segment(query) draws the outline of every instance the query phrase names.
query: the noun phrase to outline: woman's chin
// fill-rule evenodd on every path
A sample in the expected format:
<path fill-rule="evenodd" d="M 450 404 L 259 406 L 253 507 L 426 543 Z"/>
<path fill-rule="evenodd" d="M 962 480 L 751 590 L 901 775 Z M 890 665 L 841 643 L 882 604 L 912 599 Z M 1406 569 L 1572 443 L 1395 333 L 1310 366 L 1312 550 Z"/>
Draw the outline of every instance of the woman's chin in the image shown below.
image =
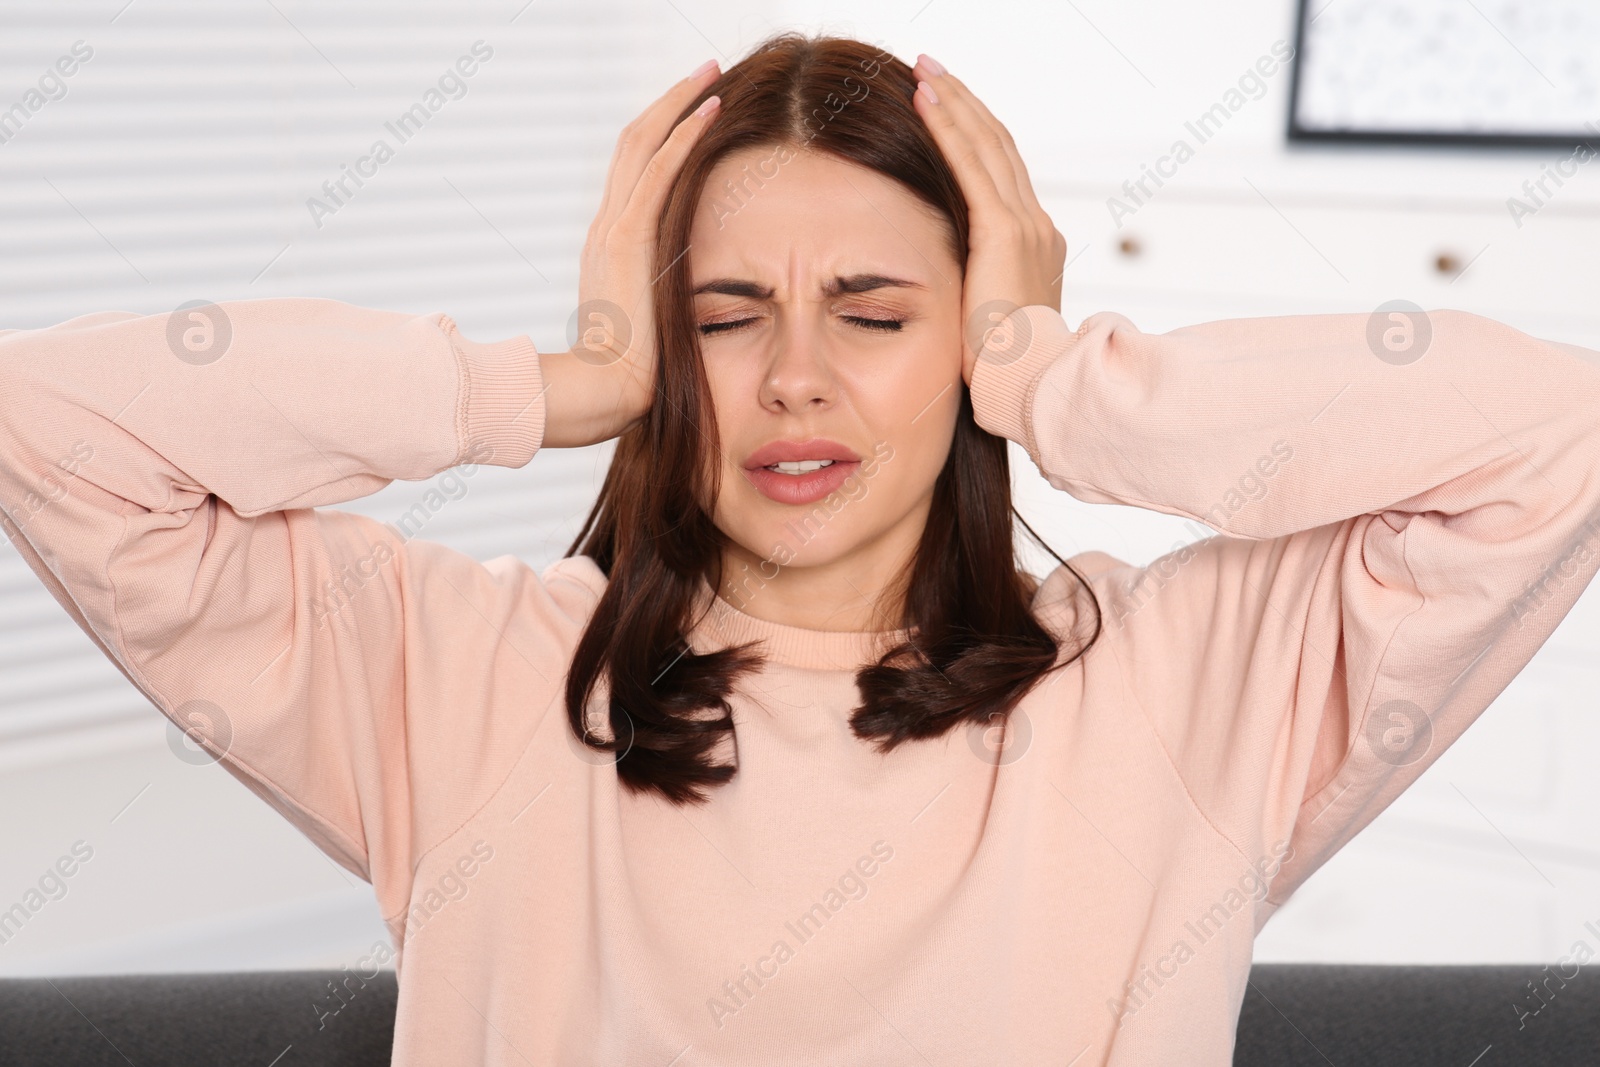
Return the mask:
<path fill-rule="evenodd" d="M 795 519 L 774 521 L 764 516 L 763 521 L 723 530 L 740 549 L 752 573 L 759 572 L 769 580 L 776 577 L 780 570 L 808 568 L 827 565 L 846 557 L 860 545 L 860 538 L 847 530 L 805 521 L 804 512 L 797 510 Z"/>

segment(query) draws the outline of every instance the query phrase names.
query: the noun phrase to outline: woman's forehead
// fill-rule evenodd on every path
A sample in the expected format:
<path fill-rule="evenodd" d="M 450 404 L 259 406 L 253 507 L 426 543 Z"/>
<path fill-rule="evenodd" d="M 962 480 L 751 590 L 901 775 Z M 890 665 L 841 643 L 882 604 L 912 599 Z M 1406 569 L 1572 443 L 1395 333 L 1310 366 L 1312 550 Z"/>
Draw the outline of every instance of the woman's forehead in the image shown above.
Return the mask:
<path fill-rule="evenodd" d="M 814 290 L 834 280 L 860 274 L 879 274 L 933 287 L 951 274 L 949 227 L 940 215 L 891 179 L 865 169 L 813 156 L 811 160 L 794 159 L 757 184 L 758 172 L 741 184 L 723 175 L 743 173 L 738 169 L 714 171 L 706 184 L 691 230 L 688 253 L 696 287 L 718 277 L 743 278 L 771 287 Z"/>
<path fill-rule="evenodd" d="M 784 296 L 786 292 L 814 292 L 825 297 L 834 297 L 845 294 L 879 293 L 896 291 L 914 293 L 932 291 L 932 286 L 916 278 L 902 277 L 872 269 L 828 275 L 826 271 L 811 271 L 792 259 L 787 284 L 772 284 L 753 277 L 718 275 L 703 281 L 691 280 L 691 295 L 716 294 L 766 300 Z"/>
<path fill-rule="evenodd" d="M 738 224 L 747 229 L 765 226 L 802 224 L 832 231 L 847 230 L 871 223 L 876 228 L 937 226 L 942 216 L 899 182 L 876 171 L 824 153 L 751 147 L 724 157 L 710 171 L 700 193 L 694 224 L 696 232 L 724 232 Z"/>

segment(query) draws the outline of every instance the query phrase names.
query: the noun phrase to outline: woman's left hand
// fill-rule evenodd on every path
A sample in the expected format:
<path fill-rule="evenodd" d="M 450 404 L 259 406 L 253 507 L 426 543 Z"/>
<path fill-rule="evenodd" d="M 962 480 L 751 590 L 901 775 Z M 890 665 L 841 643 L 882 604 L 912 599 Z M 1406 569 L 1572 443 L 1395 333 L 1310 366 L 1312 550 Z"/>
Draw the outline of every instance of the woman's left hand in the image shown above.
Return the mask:
<path fill-rule="evenodd" d="M 1036 197 L 1011 134 L 961 81 L 924 55 L 920 55 L 913 72 L 934 90 L 939 102 L 931 102 L 920 87 L 914 95 L 914 107 L 923 118 L 961 185 L 969 213 L 969 246 L 963 290 L 963 380 L 969 384 L 981 349 L 988 349 L 983 357 L 1008 362 L 1020 356 L 1008 336 L 985 337 L 1015 308 L 1042 304 L 1059 311 L 1067 244 Z"/>

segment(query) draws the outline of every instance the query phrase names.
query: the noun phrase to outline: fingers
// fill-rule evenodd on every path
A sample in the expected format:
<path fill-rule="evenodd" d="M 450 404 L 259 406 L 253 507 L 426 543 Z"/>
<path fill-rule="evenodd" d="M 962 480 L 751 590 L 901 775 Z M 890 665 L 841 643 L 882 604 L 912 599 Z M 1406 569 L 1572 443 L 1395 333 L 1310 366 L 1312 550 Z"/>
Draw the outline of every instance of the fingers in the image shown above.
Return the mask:
<path fill-rule="evenodd" d="M 975 113 L 997 134 L 1010 165 L 1010 175 L 1014 181 L 1021 201 L 1029 212 L 1045 213 L 1034 193 L 1019 151 L 1009 130 L 993 115 L 984 103 L 954 76 L 946 74 L 945 80 L 954 84 L 956 91 L 954 95 L 958 102 L 969 104 Z"/>
<path fill-rule="evenodd" d="M 934 87 L 940 102 L 928 111 L 943 107 L 948 111 L 950 119 L 946 136 L 952 140 L 965 141 L 971 148 L 956 151 L 973 153 L 982 163 L 1001 201 L 1015 214 L 1029 218 L 1036 224 L 1050 227 L 1049 218 L 1036 197 L 1020 154 L 1010 133 L 974 93 L 955 76 L 946 72 L 936 73 L 920 60 L 916 72 Z"/>
<path fill-rule="evenodd" d="M 924 98 L 913 106 L 927 121 L 946 158 L 950 160 L 972 210 L 974 226 L 1005 226 L 1005 219 L 994 212 L 1002 212 L 1017 225 L 1011 235 L 1020 239 L 1023 258 L 1034 263 L 1039 274 L 1033 300 L 1059 308 L 1062 273 L 1068 245 L 1035 195 L 1024 163 L 1010 133 L 966 85 L 927 57 L 921 55 L 914 72 L 935 90 L 940 103 L 930 104 L 921 88 L 916 95 Z"/>
<path fill-rule="evenodd" d="M 920 87 L 913 98 L 915 107 L 923 117 L 941 151 L 950 163 L 965 196 L 975 225 L 1014 211 L 980 145 L 961 128 L 961 114 L 947 102 L 953 98 L 941 93 L 938 104 L 929 103 Z M 1015 197 L 1015 183 L 1011 183 L 1011 197 Z"/>
<path fill-rule="evenodd" d="M 938 94 L 938 104 L 929 106 L 923 101 L 937 140 L 953 163 L 962 158 L 970 168 L 975 162 L 987 180 L 984 185 L 992 188 L 1009 213 L 1021 216 L 1025 211 L 1004 145 L 994 128 L 973 105 L 973 96 L 951 74 L 924 77 Z M 940 112 L 948 121 L 939 122 Z"/>
<path fill-rule="evenodd" d="M 662 206 L 672 183 L 694 142 L 720 111 L 720 98 L 712 95 L 704 101 L 699 108 L 675 127 L 645 164 L 626 206 L 616 220 L 616 226 L 641 237 L 653 233 Z"/>
<path fill-rule="evenodd" d="M 608 169 L 604 196 L 596 218 L 597 225 L 608 226 L 628 203 L 649 161 L 671 133 L 674 120 L 687 104 L 722 73 L 714 60 L 710 65 L 678 81 L 623 129 L 619 135 Z"/>

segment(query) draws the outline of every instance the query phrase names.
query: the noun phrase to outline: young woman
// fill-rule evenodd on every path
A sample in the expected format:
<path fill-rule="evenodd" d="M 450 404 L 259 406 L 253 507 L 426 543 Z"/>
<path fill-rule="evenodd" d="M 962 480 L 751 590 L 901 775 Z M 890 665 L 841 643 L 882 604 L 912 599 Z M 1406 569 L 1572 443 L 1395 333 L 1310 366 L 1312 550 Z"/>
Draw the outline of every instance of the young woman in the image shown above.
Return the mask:
<path fill-rule="evenodd" d="M 16 546 L 70 614 L 155 705 L 335 859 L 373 884 L 398 950 L 397 1064 L 1227 1064 L 1256 932 L 1284 900 L 1457 738 L 1538 649 L 1596 572 L 1600 385 L 1592 354 L 1454 310 L 1387 320 L 1341 314 L 1215 322 L 1150 336 L 1110 311 L 1068 328 L 1058 312 L 1065 244 L 1037 200 L 1011 137 L 961 81 L 924 56 L 914 69 L 857 41 L 782 34 L 724 73 L 709 65 L 674 86 L 623 131 L 582 259 L 583 337 L 569 352 L 537 352 L 528 338 L 471 342 L 444 313 L 416 316 L 309 298 L 232 301 L 163 316 L 108 312 L 0 336 L 0 496 Z M 539 448 L 579 446 L 619 438 L 601 497 L 573 552 L 538 575 L 511 555 L 483 562 L 330 506 L 467 462 L 522 467 Z M 1221 532 L 1141 567 L 1089 552 L 1038 580 L 1019 571 L 1013 550 L 1006 440 L 1023 445 L 1052 485 L 1086 501 L 1131 504 L 1203 522 Z"/>

